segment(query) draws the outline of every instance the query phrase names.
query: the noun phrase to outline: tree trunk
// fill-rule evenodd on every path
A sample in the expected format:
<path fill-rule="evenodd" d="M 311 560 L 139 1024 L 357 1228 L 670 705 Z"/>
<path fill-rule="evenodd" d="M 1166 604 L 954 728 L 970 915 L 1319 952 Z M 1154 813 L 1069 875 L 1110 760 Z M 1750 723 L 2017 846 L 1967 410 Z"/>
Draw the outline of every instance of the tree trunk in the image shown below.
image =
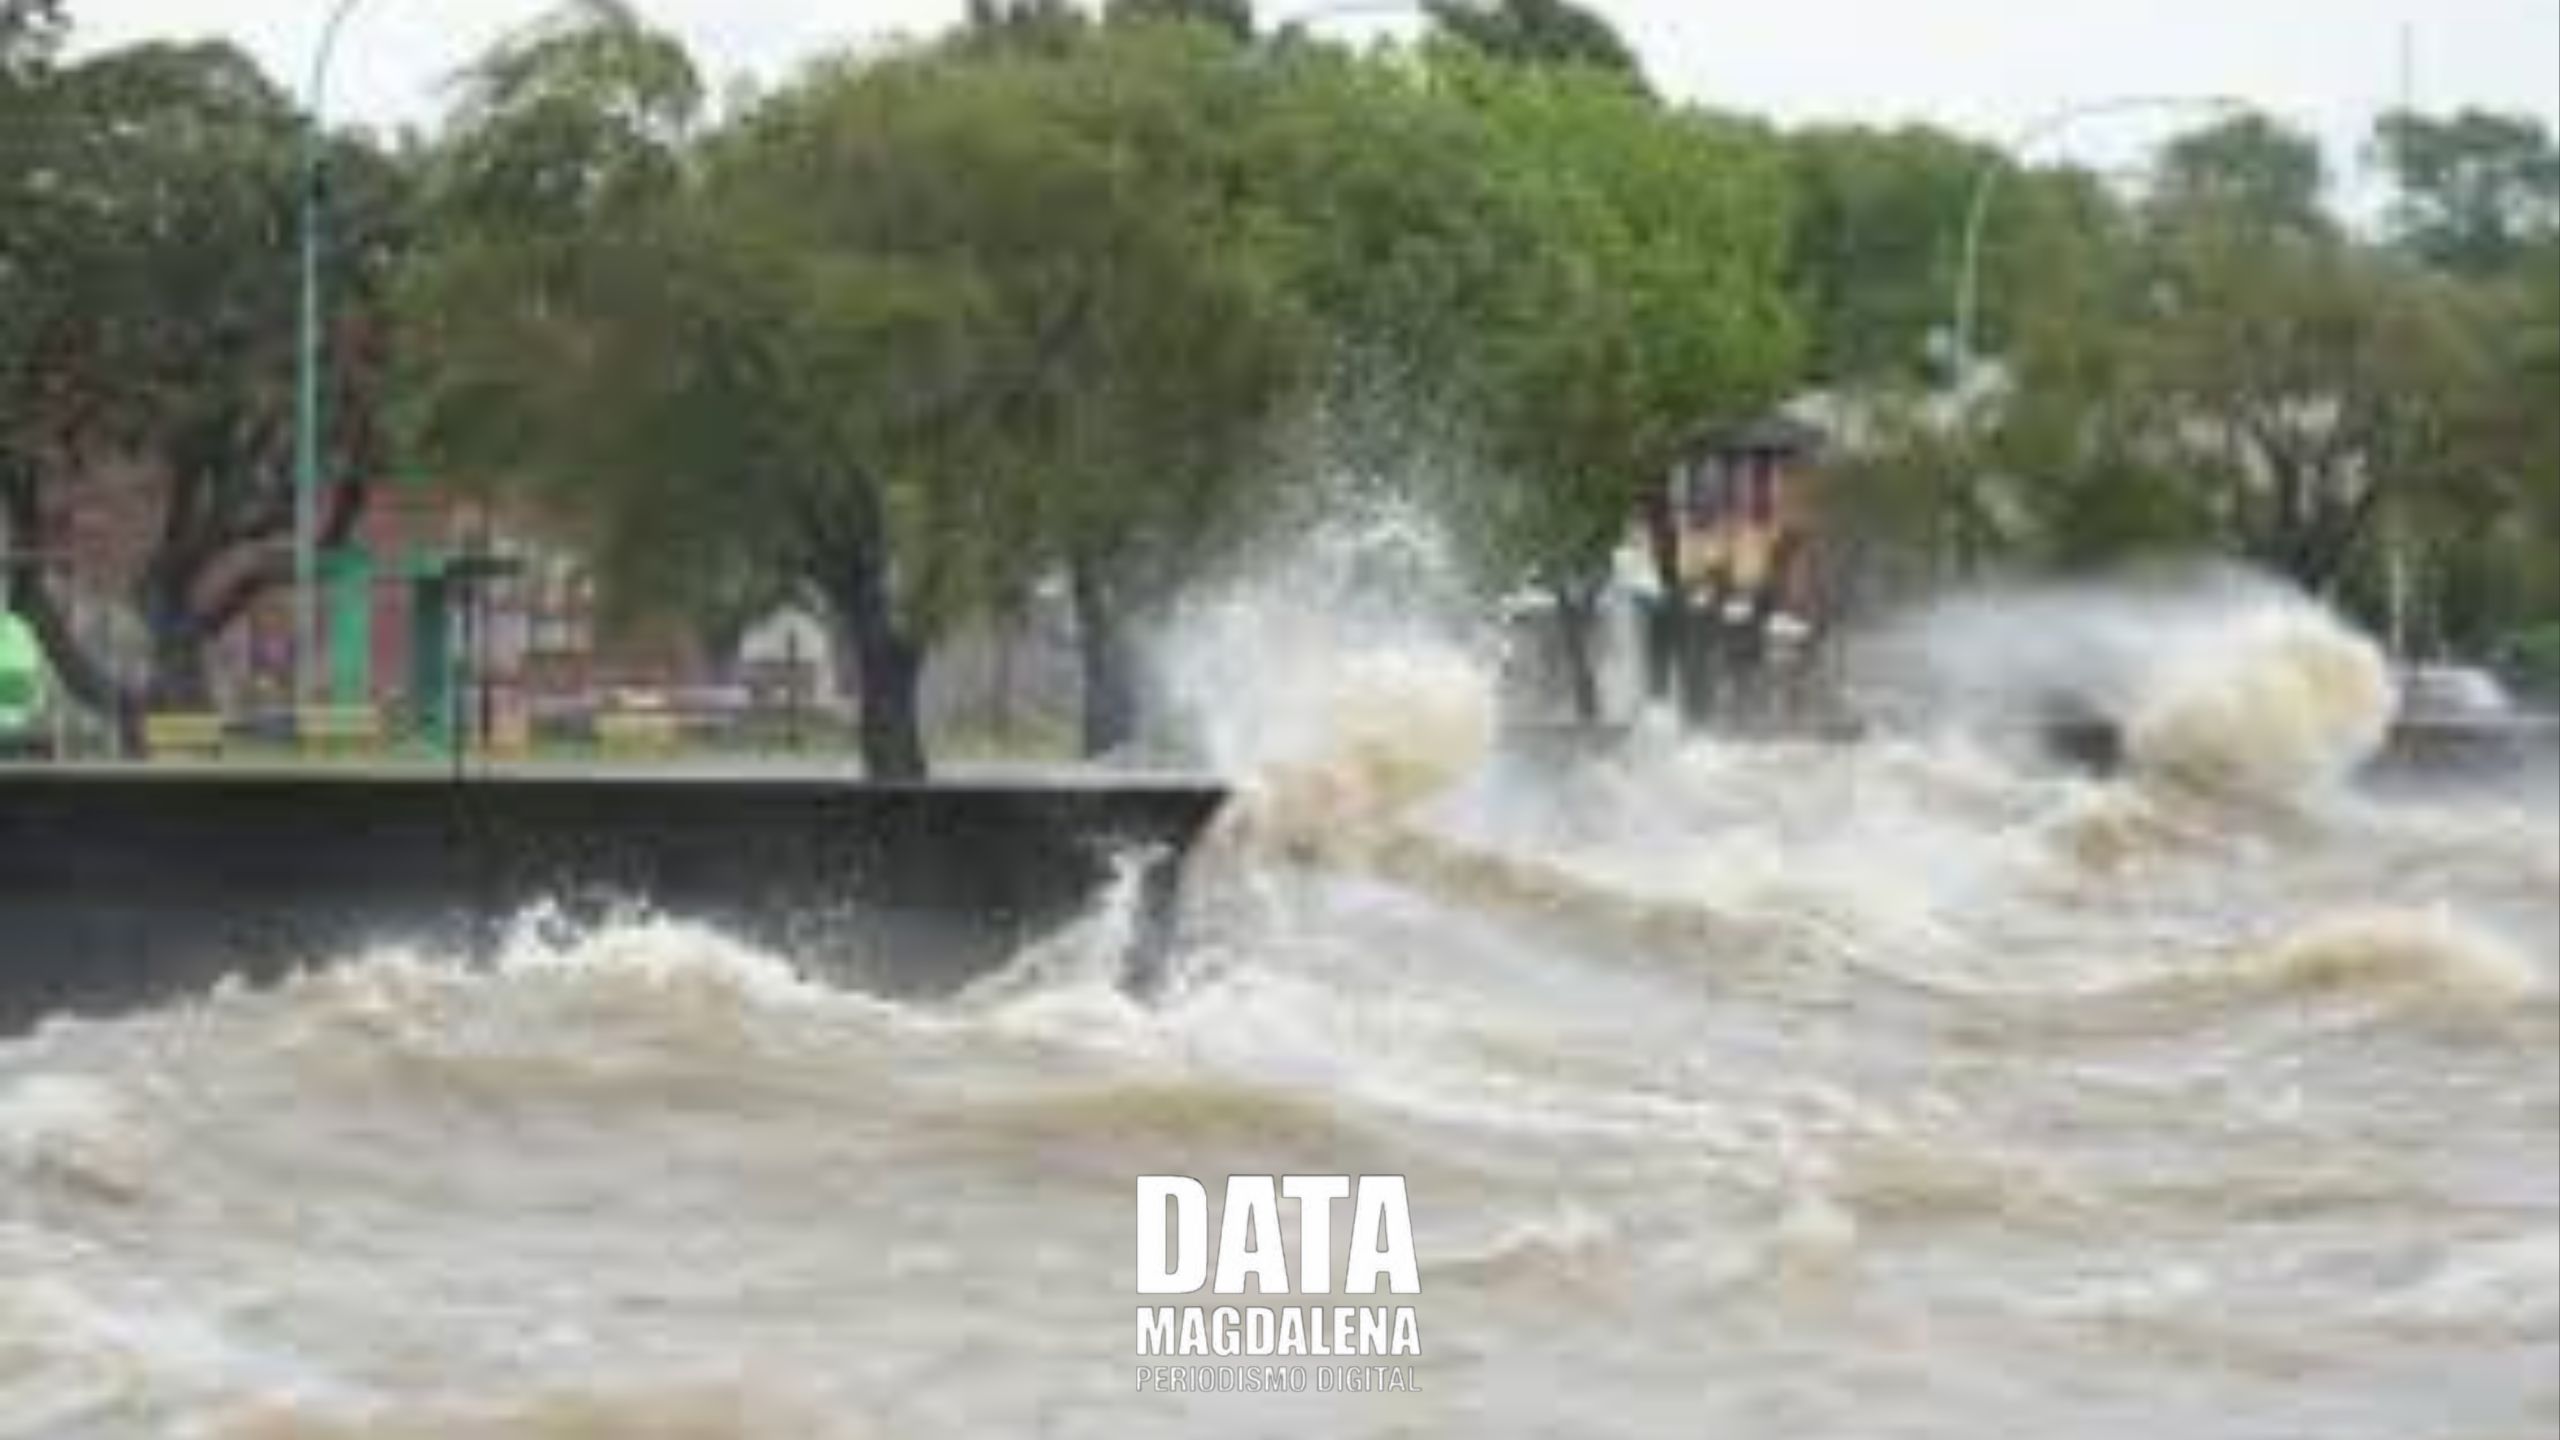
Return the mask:
<path fill-rule="evenodd" d="M 1720 569 L 1710 576 L 1703 602 L 1689 615 L 1680 638 L 1678 685 L 1681 718 L 1692 727 L 1704 727 L 1713 724 L 1723 706 L 1723 693 L 1728 675 L 1728 625 L 1726 614 L 1733 592 L 1729 576 Z"/>
<path fill-rule="evenodd" d="M 898 629 L 881 566 L 867 553 L 838 558 L 827 589 L 847 638 L 848 659 L 858 681 L 860 705 L 859 740 L 866 776 L 875 781 L 915 781 L 927 778 L 929 768 L 922 736 L 920 690 L 924 661 L 923 647 Z"/>
<path fill-rule="evenodd" d="M 122 754 L 141 755 L 144 735 L 140 697 L 121 684 L 112 672 L 82 645 L 67 611 L 44 577 L 40 563 L 34 556 L 40 520 L 32 477 L 19 473 L 0 477 L 0 509 L 5 509 L 6 533 L 13 537 L 2 600 L 34 633 L 56 682 L 74 703 L 110 721 Z"/>
<path fill-rule="evenodd" d="M 1751 723 L 1765 724 L 1778 717 L 1769 664 L 1775 622 L 1785 609 L 1790 579 L 1803 543 L 1800 535 L 1793 531 L 1782 532 L 1772 549 L 1766 574 L 1748 596 L 1746 615 L 1730 629 L 1726 655 L 1730 670 L 1729 680 L 1737 703 L 1744 708 Z"/>
<path fill-rule="evenodd" d="M 926 655 L 923 643 L 900 627 L 892 591 L 885 510 L 878 484 L 857 467 L 816 488 L 803 518 L 809 533 L 806 577 L 833 608 L 846 664 L 860 689 L 858 739 L 867 778 L 876 782 L 915 782 L 928 778 L 929 766 L 922 728 L 920 690 Z"/>
<path fill-rule="evenodd" d="M 211 708 L 211 686 L 206 651 L 212 632 L 200 622 L 191 605 L 200 571 L 188 552 L 178 552 L 165 545 L 147 569 L 138 594 L 141 611 L 149 620 L 150 666 L 142 697 L 149 710 L 200 712 Z"/>
<path fill-rule="evenodd" d="M 1645 503 L 1646 533 L 1661 596 L 1646 621 L 1648 648 L 1646 682 L 1651 700 L 1679 705 L 1685 714 L 1692 618 L 1680 571 L 1676 503 L 1667 484 L 1649 490 Z"/>
<path fill-rule="evenodd" d="M 856 649 L 861 688 L 860 744 L 867 778 L 882 781 L 920 781 L 928 777 L 929 767 L 923 742 L 919 698 L 924 659 L 918 646 L 891 634 L 867 643 L 857 638 Z"/>
<path fill-rule="evenodd" d="M 1602 700 L 1592 644 L 1597 605 L 1595 595 L 1569 586 L 1555 586 L 1550 588 L 1577 721 L 1584 726 L 1596 726 L 1602 719 Z"/>
<path fill-rule="evenodd" d="M 2301 543 L 2299 568 L 2293 573 L 2307 594 L 2333 600 L 2371 530 L 2384 494 L 2380 482 L 2366 483 L 2351 499 L 2344 500 L 2322 514 Z"/>
<path fill-rule="evenodd" d="M 148 707 L 155 710 L 201 712 L 214 707 L 207 652 L 207 637 L 192 624 L 182 620 L 160 627 L 153 640 L 151 677 L 148 689 Z"/>
<path fill-rule="evenodd" d="M 10 606 L 34 632 L 62 693 L 86 710 L 105 718 L 114 730 L 120 754 L 139 757 L 143 752 L 145 708 L 140 696 L 120 684 L 108 668 L 82 646 L 59 599 L 29 565 L 22 566 L 11 587 Z"/>
<path fill-rule="evenodd" d="M 1087 758 L 1096 758 L 1124 748 L 1136 738 L 1140 710 L 1136 658 L 1126 618 L 1112 598 L 1101 560 L 1081 553 L 1069 561 L 1070 594 L 1075 613 L 1082 685 L 1082 749 Z"/>

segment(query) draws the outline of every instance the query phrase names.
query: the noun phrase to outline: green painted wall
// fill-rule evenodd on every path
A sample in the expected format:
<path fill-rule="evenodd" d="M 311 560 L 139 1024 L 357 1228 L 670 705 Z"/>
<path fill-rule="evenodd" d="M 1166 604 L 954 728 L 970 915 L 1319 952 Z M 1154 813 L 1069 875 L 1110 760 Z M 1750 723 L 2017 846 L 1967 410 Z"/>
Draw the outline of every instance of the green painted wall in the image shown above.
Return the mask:
<path fill-rule="evenodd" d="M 0 737 L 23 733 L 41 721 L 46 696 L 48 673 L 41 646 L 30 628 L 15 614 L 0 610 Z"/>
<path fill-rule="evenodd" d="M 419 735 L 440 750 L 451 747 L 453 667 L 452 627 L 447 585 L 439 572 L 418 575 L 409 581 L 409 655 L 408 698 L 411 723 Z"/>
<path fill-rule="evenodd" d="M 374 562 L 371 554 L 359 547 L 334 549 L 322 556 L 322 581 L 329 620 L 327 628 L 329 692 L 333 705 L 353 707 L 369 703 L 372 692 Z"/>

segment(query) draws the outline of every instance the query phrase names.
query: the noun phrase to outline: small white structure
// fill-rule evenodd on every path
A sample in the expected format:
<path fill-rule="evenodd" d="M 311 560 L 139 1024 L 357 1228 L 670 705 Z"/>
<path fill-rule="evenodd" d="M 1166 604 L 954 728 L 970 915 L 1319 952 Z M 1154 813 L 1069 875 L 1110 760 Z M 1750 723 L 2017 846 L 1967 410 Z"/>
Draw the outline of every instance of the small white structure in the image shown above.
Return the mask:
<path fill-rule="evenodd" d="M 747 629 L 738 647 L 739 678 L 755 692 L 760 702 L 791 696 L 812 709 L 837 711 L 848 705 L 827 625 L 822 617 L 809 608 L 795 605 L 782 607 Z"/>

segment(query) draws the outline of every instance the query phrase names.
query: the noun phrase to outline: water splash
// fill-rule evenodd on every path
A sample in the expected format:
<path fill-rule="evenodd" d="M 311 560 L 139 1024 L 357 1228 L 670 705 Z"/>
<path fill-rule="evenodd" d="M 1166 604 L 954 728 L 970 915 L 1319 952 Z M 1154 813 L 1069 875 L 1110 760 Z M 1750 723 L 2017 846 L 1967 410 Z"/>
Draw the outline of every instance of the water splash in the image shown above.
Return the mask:
<path fill-rule="evenodd" d="M 2128 754 L 2140 773 L 2248 798 L 2279 799 L 2332 790 L 2379 751 L 2394 716 L 2397 698 L 2379 648 L 2323 611 L 2281 601 L 2243 609 L 2175 636 L 2152 666 L 2125 727 Z"/>
<path fill-rule="evenodd" d="M 2140 571 L 2110 583 L 1995 590 L 1952 601 L 1870 637 L 1859 646 L 1859 668 L 1879 707 L 1943 732 L 2027 736 L 2053 721 L 2113 723 L 2124 737 L 2128 759 L 2139 776 L 2252 801 L 2281 801 L 2332 788 L 2374 755 L 2391 724 L 2397 702 L 2386 663 L 2374 642 L 2280 581 L 2237 567 L 2184 565 Z"/>
<path fill-rule="evenodd" d="M 29 1184 L 60 1186 L 99 1200 L 126 1204 L 147 1195 L 153 1171 L 151 1138 L 113 1083 L 87 1075 L 37 1073 L 0 1086 L 0 1176 L 14 1176 Z"/>

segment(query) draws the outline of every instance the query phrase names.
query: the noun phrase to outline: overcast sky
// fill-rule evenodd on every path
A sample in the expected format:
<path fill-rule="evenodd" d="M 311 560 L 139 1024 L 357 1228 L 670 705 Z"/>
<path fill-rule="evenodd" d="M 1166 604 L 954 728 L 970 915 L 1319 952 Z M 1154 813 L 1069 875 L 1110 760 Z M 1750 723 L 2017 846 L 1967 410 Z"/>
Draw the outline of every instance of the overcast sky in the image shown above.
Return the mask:
<path fill-rule="evenodd" d="M 2396 101 L 2408 53 L 2418 101 L 2428 109 L 2477 104 L 2530 111 L 2560 124 L 2560 0 L 1765 0 L 1598 0 L 1597 5 L 1638 45 L 1656 82 L 1677 95 L 1788 118 L 1921 119 L 2001 138 L 2057 108 L 2124 93 L 2237 94 L 2320 132 L 2348 164 L 2373 112 Z M 336 110 L 376 121 L 422 121 L 437 113 L 446 76 L 481 46 L 544 12 L 548 0 L 365 0 L 351 22 L 332 84 Z M 963 9 L 963 0 L 881 0 L 831 5 L 805 0 L 637 0 L 645 14 L 685 35 L 712 76 L 780 73 L 814 50 L 943 27 Z M 69 0 L 87 47 L 150 36 L 229 34 L 297 84 L 327 0 Z M 2129 162 L 2177 120 L 2157 113 L 2077 123 L 2053 144 L 2061 154 L 2102 166 Z M 1265 18 L 1308 12 L 1318 4 L 1263 0 Z"/>

